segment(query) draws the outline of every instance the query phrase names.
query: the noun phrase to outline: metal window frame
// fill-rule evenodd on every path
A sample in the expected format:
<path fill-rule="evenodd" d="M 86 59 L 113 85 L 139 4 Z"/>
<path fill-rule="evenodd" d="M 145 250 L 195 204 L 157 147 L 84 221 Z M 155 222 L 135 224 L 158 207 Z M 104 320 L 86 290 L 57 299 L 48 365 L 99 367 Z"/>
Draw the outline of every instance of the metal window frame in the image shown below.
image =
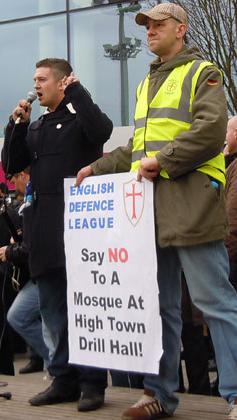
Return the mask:
<path fill-rule="evenodd" d="M 66 42 L 67 54 L 67 59 L 70 63 L 71 57 L 71 44 L 70 21 L 70 17 L 72 13 L 77 13 L 79 12 L 98 9 L 102 7 L 106 8 L 107 7 L 112 7 L 117 4 L 121 3 L 121 1 L 119 0 L 112 4 L 97 5 L 85 7 L 83 8 L 77 8 L 71 9 L 70 6 L 70 0 L 65 0 L 65 10 L 30 16 L 0 21 L 0 26 L 4 25 L 17 23 L 22 22 L 31 21 L 44 18 L 56 16 L 65 15 L 66 17 L 66 34 L 67 38 Z M 126 1 L 129 2 L 129 0 Z"/>

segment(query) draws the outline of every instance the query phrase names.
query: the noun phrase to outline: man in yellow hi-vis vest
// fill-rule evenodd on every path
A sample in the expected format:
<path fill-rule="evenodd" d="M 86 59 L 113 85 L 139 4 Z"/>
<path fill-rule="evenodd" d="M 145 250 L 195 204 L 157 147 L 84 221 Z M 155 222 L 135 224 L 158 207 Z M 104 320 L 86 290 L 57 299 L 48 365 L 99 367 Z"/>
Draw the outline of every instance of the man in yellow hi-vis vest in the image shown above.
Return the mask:
<path fill-rule="evenodd" d="M 159 375 L 145 376 L 144 383 L 144 395 L 135 405 L 124 412 L 123 420 L 144 420 L 164 418 L 172 416 L 178 404 L 178 400 L 174 393 L 178 386 L 178 373 L 181 323 L 180 314 L 180 275 L 182 266 L 193 303 L 203 312 L 212 335 L 220 380 L 220 392 L 230 405 L 229 420 L 237 420 L 237 294 L 228 281 L 229 267 L 227 253 L 223 242 L 227 227 L 223 194 L 225 182 L 225 169 L 222 151 L 225 138 L 227 119 L 226 103 L 222 85 L 222 75 L 215 65 L 203 59 L 197 48 L 188 48 L 184 41 L 188 25 L 186 12 L 179 6 L 172 3 L 162 3 L 148 11 L 136 14 L 136 23 L 146 26 L 149 49 L 159 57 L 151 65 L 149 75 L 138 85 L 134 135 L 126 147 L 117 148 L 110 155 L 100 159 L 78 172 L 77 184 L 87 175 L 129 171 L 138 171 L 138 179 L 145 177 L 154 182 L 155 194 L 155 213 L 157 229 L 158 280 L 160 292 L 160 305 L 163 324 L 163 355 L 161 359 Z"/>

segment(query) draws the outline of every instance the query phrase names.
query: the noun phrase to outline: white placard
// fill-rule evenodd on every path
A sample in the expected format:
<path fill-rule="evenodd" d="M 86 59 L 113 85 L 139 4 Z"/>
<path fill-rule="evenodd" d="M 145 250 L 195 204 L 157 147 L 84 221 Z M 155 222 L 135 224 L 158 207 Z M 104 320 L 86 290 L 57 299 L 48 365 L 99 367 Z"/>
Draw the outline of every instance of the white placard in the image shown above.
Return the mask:
<path fill-rule="evenodd" d="M 159 309 L 153 206 L 153 184 L 148 181 L 136 182 L 136 175 L 128 173 L 92 177 L 86 178 L 78 188 L 74 186 L 74 179 L 65 179 L 65 245 L 68 287 L 67 295 L 69 327 L 69 363 L 146 373 L 158 373 L 160 359 L 162 352 L 161 324 Z"/>

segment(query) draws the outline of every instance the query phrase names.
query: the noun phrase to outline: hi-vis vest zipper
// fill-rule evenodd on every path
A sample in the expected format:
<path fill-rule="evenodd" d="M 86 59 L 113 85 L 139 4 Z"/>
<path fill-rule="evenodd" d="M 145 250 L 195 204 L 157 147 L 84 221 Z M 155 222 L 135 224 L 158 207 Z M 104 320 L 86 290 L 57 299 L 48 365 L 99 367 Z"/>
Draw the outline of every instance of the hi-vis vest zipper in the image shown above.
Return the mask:
<path fill-rule="evenodd" d="M 189 130 L 191 126 L 192 118 L 192 107 L 198 78 L 203 69 L 214 64 L 204 61 L 195 60 L 175 68 L 166 79 L 151 102 L 148 107 L 148 90 L 150 77 L 148 75 L 145 80 L 140 83 L 137 90 L 137 101 L 135 115 L 135 127 L 133 143 L 131 172 L 139 170 L 141 157 L 154 157 L 167 143 L 172 141 L 180 134 Z M 195 170 L 205 173 L 225 185 L 225 164 L 223 152 L 199 166 Z M 163 169 L 160 174 L 163 178 L 169 178 L 168 173 Z"/>

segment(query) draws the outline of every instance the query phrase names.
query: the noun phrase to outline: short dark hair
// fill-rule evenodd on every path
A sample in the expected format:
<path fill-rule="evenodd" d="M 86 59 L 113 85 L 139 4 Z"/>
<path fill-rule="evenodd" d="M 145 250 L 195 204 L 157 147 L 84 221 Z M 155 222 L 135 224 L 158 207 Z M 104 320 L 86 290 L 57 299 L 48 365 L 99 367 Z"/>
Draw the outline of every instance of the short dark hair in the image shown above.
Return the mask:
<path fill-rule="evenodd" d="M 56 71 L 55 72 L 59 74 L 60 78 L 66 76 L 70 76 L 73 70 L 70 64 L 67 60 L 58 58 L 46 58 L 41 60 L 36 63 L 36 68 L 45 67 L 51 68 Z"/>
<path fill-rule="evenodd" d="M 6 184 L 2 182 L 0 184 L 0 191 L 4 194 L 8 194 L 8 188 Z"/>

